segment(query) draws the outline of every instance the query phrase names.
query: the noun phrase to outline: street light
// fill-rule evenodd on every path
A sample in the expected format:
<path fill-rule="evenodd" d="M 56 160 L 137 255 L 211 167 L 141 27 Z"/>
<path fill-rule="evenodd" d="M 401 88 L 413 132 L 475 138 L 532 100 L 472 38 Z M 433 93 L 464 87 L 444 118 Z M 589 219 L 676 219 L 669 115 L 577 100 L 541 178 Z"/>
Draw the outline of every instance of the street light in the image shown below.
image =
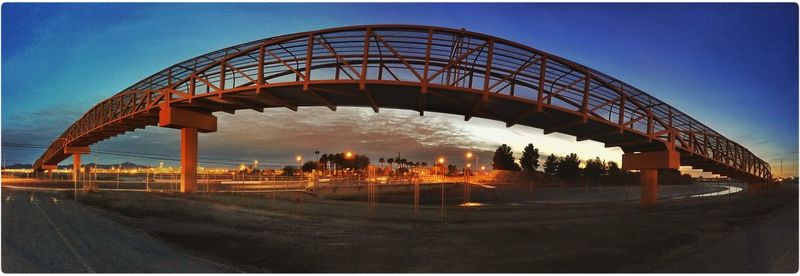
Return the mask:
<path fill-rule="evenodd" d="M 442 175 L 446 174 L 444 172 L 444 165 L 443 165 L 445 162 L 445 158 L 443 157 L 439 157 L 438 160 L 439 165 L 440 163 L 441 172 L 442 170 Z"/>
<path fill-rule="evenodd" d="M 117 167 L 117 189 L 119 189 L 120 181 L 120 177 L 121 165 Z"/>
<path fill-rule="evenodd" d="M 472 158 L 473 154 L 471 152 L 467 152 L 466 155 L 466 165 L 464 170 L 465 176 L 466 177 L 467 172 L 467 168 L 471 167 L 470 166 L 470 159 Z"/>
<path fill-rule="evenodd" d="M 347 152 L 346 152 L 344 156 L 346 160 L 349 160 L 348 164 L 349 163 L 351 163 L 351 168 L 352 170 L 350 171 L 351 175 L 354 173 L 354 164 L 352 160 L 353 158 L 353 153 L 349 151 Z"/>
<path fill-rule="evenodd" d="M 302 176 L 302 161 L 303 159 L 301 155 L 299 155 L 295 158 L 298 163 L 298 167 L 299 175 Z"/>

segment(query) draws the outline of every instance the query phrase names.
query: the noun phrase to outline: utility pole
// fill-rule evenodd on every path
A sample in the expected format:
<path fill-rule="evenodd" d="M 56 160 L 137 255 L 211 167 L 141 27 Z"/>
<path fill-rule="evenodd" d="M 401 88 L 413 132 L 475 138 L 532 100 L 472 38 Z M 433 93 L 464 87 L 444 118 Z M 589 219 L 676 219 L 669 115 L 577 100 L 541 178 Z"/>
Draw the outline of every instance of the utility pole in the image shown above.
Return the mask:
<path fill-rule="evenodd" d="M 145 184 L 146 182 L 146 191 L 148 192 L 150 191 L 149 184 L 149 176 L 151 168 L 148 166 L 146 169 Z"/>
<path fill-rule="evenodd" d="M 119 186 L 120 176 L 119 174 L 121 169 L 121 165 L 120 163 L 117 167 L 116 174 L 116 189 L 119 190 Z"/>
<path fill-rule="evenodd" d="M 93 186 L 96 186 L 97 184 L 97 154 L 93 154 L 94 168 L 93 172 L 94 172 L 95 177 L 93 179 Z M 98 189 L 99 191 L 99 188 Z"/>

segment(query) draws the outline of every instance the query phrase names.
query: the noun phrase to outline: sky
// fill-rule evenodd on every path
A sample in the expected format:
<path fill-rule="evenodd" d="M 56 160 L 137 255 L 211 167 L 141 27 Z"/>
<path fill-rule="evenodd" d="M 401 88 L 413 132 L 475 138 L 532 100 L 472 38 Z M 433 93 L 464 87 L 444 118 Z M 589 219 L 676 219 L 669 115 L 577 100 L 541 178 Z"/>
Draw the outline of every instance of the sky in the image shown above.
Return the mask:
<path fill-rule="evenodd" d="M 773 166 L 773 175 L 779 175 L 781 159 L 785 176 L 798 174 L 798 8 L 797 4 L 555 4 L 533 3 L 499 4 L 288 4 L 74 4 L 3 3 L 2 8 L 2 97 L 0 106 L 3 164 L 33 163 L 44 149 L 11 147 L 5 144 L 48 145 L 93 105 L 157 71 L 188 58 L 244 42 L 290 33 L 350 25 L 375 24 L 409 24 L 461 28 L 504 38 L 570 59 L 622 80 L 666 102 L 751 150 Z M 526 143 L 534 143 L 544 155 L 575 152 L 583 159 L 598 157 L 619 162 L 622 152 L 593 141 L 576 142 L 573 136 L 558 134 L 543 135 L 542 130 L 518 125 L 507 129 L 501 122 L 476 118 L 466 123 L 458 116 L 425 112 L 424 118 L 411 111 L 381 109 L 377 115 L 367 108 L 340 108 L 336 113 L 324 108 L 301 108 L 297 113 L 284 109 L 269 109 L 262 113 L 238 110 L 235 115 L 219 114 L 219 132 L 200 135 L 200 159 L 259 160 L 260 164 L 279 166 L 292 163 L 296 154 L 310 159 L 317 150 L 330 153 L 350 150 L 373 158 L 397 156 L 432 163 L 437 156 L 444 156 L 458 165 L 465 151 L 475 151 L 481 164 L 490 164 L 492 153 L 501 143 L 509 144 L 518 156 Z M 179 155 L 179 131 L 150 127 L 92 145 L 92 149 Z M 134 162 L 140 164 L 157 164 L 159 160 L 95 154 L 87 158 L 102 163 Z"/>

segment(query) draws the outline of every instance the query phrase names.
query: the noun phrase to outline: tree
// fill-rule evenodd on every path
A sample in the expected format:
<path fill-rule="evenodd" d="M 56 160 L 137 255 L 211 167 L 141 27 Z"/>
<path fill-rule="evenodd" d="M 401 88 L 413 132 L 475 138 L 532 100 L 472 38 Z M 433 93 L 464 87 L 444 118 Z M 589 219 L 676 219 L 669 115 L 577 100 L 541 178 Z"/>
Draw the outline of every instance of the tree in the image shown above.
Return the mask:
<path fill-rule="evenodd" d="M 314 169 L 318 168 L 319 163 L 316 161 L 306 161 L 302 166 L 302 171 L 305 172 L 312 172 Z"/>
<path fill-rule="evenodd" d="M 584 175 L 588 178 L 592 179 L 595 183 L 599 179 L 601 175 L 605 174 L 607 168 L 606 167 L 605 162 L 601 161 L 599 157 L 594 158 L 596 159 L 591 159 L 587 160 L 585 166 L 584 171 Z"/>
<path fill-rule="evenodd" d="M 332 160 L 335 166 L 336 170 L 343 172 L 345 167 L 344 166 L 345 161 L 344 154 L 342 153 L 338 153 L 334 155 L 333 156 Z"/>
<path fill-rule="evenodd" d="M 448 171 L 448 175 L 454 175 L 458 174 L 458 169 L 456 165 L 450 164 L 447 167 Z"/>
<path fill-rule="evenodd" d="M 322 165 L 322 169 L 324 170 L 328 170 L 329 165 L 328 167 L 329 155 L 327 154 L 322 154 L 319 160 L 319 161 Z"/>
<path fill-rule="evenodd" d="M 553 176 L 557 174 L 559 163 L 559 159 L 554 154 L 550 154 L 547 158 L 544 164 L 544 170 L 547 175 L 549 175 Z"/>
<path fill-rule="evenodd" d="M 367 156 L 363 155 L 354 155 L 353 158 L 353 169 L 358 170 L 362 170 L 366 169 L 369 165 L 370 164 L 370 160 Z"/>
<path fill-rule="evenodd" d="M 608 161 L 607 164 L 607 175 L 609 175 L 611 177 L 616 177 L 622 174 L 622 172 L 617 163 L 613 161 Z"/>
<path fill-rule="evenodd" d="M 384 158 L 382 156 L 381 159 L 380 157 L 378 161 L 381 165 L 382 168 L 384 166 L 382 165 L 386 162 Z"/>
<path fill-rule="evenodd" d="M 294 176 L 297 171 L 297 169 L 293 166 L 286 166 L 283 168 L 283 172 L 282 175 L 285 176 Z"/>
<path fill-rule="evenodd" d="M 524 148 L 522 155 L 519 160 L 520 160 L 520 164 L 522 168 L 525 172 L 532 173 L 537 169 L 539 165 L 539 150 L 530 143 Z"/>
<path fill-rule="evenodd" d="M 493 159 L 493 169 L 498 170 L 508 170 L 519 171 L 520 169 L 519 165 L 514 162 L 513 152 L 509 146 L 503 143 L 495 152 Z"/>
<path fill-rule="evenodd" d="M 580 173 L 580 167 L 579 169 L 580 160 L 575 152 L 559 159 L 557 173 L 562 179 L 574 179 L 578 177 Z"/>
<path fill-rule="evenodd" d="M 690 175 L 686 174 L 682 174 L 678 169 L 660 169 L 658 173 L 658 181 L 659 185 L 682 184 L 690 184 L 692 179 Z"/>

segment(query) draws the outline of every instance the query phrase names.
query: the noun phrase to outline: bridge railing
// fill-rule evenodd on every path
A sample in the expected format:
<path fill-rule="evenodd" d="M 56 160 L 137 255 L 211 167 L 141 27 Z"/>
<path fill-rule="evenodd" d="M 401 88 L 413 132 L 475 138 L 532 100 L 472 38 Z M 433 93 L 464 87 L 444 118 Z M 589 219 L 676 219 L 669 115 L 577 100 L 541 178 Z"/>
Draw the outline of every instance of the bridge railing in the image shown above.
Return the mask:
<path fill-rule="evenodd" d="M 54 144 L 52 148 L 62 147 L 92 133 L 102 132 L 109 125 L 134 116 L 155 110 L 162 102 L 179 103 L 206 96 L 252 90 L 269 95 L 270 88 L 291 85 L 302 85 L 304 90 L 321 91 L 317 84 L 357 83 L 362 90 L 369 84 L 394 84 L 419 86 L 422 92 L 437 93 L 437 89 L 461 90 L 488 98 L 501 95 L 531 103 L 531 111 L 544 107 L 568 112 L 593 120 L 616 126 L 649 139 L 659 141 L 758 177 L 771 178 L 768 164 L 743 147 L 673 107 L 626 83 L 584 66 L 554 55 L 507 40 L 463 30 L 418 26 L 381 25 L 348 27 L 293 34 L 250 42 L 219 50 L 184 61 L 154 74 L 95 106 L 60 135 L 65 144 Z M 49 161 L 55 154 L 49 150 L 40 160 Z M 511 125 L 518 123 L 513 119 L 505 123 Z"/>

